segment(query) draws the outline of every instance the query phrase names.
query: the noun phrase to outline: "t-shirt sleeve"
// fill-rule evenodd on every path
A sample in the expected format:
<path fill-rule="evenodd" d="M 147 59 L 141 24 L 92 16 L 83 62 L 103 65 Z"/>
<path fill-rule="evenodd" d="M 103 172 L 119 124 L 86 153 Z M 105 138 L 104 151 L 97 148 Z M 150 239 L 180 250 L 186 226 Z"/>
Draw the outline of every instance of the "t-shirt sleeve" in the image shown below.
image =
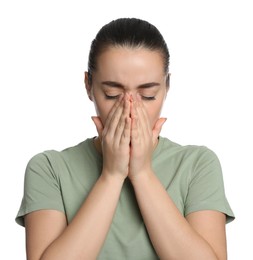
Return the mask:
<path fill-rule="evenodd" d="M 219 160 L 214 152 L 209 149 L 205 147 L 201 147 L 199 152 L 199 156 L 194 167 L 193 174 L 190 182 L 187 196 L 185 206 L 185 215 L 186 215 L 192 212 L 203 210 L 214 210 L 219 211 L 225 214 L 227 223 L 231 222 L 234 218 L 234 215 L 228 202 L 225 194 L 224 185 L 221 166 Z"/>
<path fill-rule="evenodd" d="M 26 168 L 24 184 L 24 193 L 20 208 L 16 217 L 16 222 L 24 227 L 24 216 L 29 213 L 35 211 L 45 209 L 51 209 L 58 210 L 64 212 L 64 207 L 62 198 L 61 193 L 59 177 L 55 172 L 51 161 L 46 153 L 41 153 L 34 156 L 29 162 Z"/>

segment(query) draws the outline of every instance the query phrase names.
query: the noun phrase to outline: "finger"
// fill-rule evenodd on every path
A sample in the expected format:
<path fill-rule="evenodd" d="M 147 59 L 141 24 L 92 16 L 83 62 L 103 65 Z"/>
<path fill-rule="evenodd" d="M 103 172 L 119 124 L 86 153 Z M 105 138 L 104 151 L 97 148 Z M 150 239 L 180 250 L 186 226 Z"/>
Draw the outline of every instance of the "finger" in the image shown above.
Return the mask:
<path fill-rule="evenodd" d="M 139 124 L 138 120 L 137 105 L 137 101 L 132 101 L 134 102 L 131 102 L 130 114 L 131 118 L 131 142 L 135 142 L 137 140 L 138 136 L 138 124 Z"/>
<path fill-rule="evenodd" d="M 124 127 L 124 119 L 123 122 L 120 120 L 122 116 L 124 108 L 124 102 L 123 99 L 120 105 L 117 109 L 112 117 L 106 133 L 107 136 L 114 139 L 115 141 L 115 136 L 118 125 L 120 128 Z"/>
<path fill-rule="evenodd" d="M 133 110 L 132 108 L 133 114 L 133 119 L 134 117 L 133 124 L 133 136 L 135 139 L 135 143 L 141 145 L 141 143 L 145 143 L 148 137 L 149 138 L 150 138 L 150 134 L 148 134 L 149 128 L 150 127 L 145 124 L 145 121 L 141 106 L 139 101 L 135 101 L 133 105 Z"/>
<path fill-rule="evenodd" d="M 156 123 L 152 131 L 153 139 L 153 143 L 155 143 L 161 131 L 163 124 L 166 122 L 167 118 L 159 118 Z"/>
<path fill-rule="evenodd" d="M 136 105 L 136 101 L 132 101 L 130 105 L 130 115 L 132 119 L 139 117 L 137 115 Z"/>
<path fill-rule="evenodd" d="M 130 108 L 130 101 L 127 96 L 124 99 L 124 106 L 123 111 L 122 113 L 119 121 L 115 131 L 115 141 L 118 145 L 121 141 L 121 139 L 127 122 L 126 119 L 129 118 Z"/>
<path fill-rule="evenodd" d="M 110 134 L 113 135 L 114 135 L 115 131 L 117 125 L 121 115 L 123 111 L 124 102 L 125 101 L 121 99 L 121 100 L 112 110 L 109 114 L 106 121 L 103 133 L 103 135 L 106 135 L 110 130 Z"/>
<path fill-rule="evenodd" d="M 131 143 L 133 146 L 137 144 L 139 139 L 138 136 L 139 138 L 138 127 L 138 119 L 136 118 L 132 118 L 131 121 L 131 131 L 130 135 Z"/>
<path fill-rule="evenodd" d="M 91 117 L 95 125 L 100 139 L 101 139 L 103 130 L 103 127 L 104 129 L 101 119 L 98 117 L 93 116 Z"/>
<path fill-rule="evenodd" d="M 147 120 L 144 108 L 143 108 L 141 103 L 138 101 L 136 105 L 136 108 L 138 120 L 138 127 L 140 134 L 140 136 L 144 137 L 146 139 L 151 139 L 152 135 L 152 132 L 150 126 L 149 120 Z"/>
<path fill-rule="evenodd" d="M 141 115 L 142 120 L 143 118 L 143 122 L 144 126 L 143 124 L 144 129 L 148 128 L 150 134 L 151 129 L 149 117 L 147 113 L 146 109 L 144 105 L 140 95 L 137 95 L 138 102 L 139 112 Z"/>
<path fill-rule="evenodd" d="M 125 117 L 125 125 L 121 138 L 120 142 L 123 144 L 128 144 L 129 146 L 130 142 L 131 128 L 131 120 L 128 116 L 126 119 Z"/>

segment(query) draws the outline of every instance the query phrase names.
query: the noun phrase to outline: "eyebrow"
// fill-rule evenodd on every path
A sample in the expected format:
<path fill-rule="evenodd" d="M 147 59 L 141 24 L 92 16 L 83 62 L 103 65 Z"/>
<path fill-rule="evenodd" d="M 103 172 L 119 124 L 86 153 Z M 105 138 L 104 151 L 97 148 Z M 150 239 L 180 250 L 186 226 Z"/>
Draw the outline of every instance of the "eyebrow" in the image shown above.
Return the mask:
<path fill-rule="evenodd" d="M 103 85 L 110 86 L 108 87 L 120 88 L 124 88 L 124 86 L 120 83 L 113 81 L 105 81 L 101 82 L 102 84 Z M 150 83 L 145 83 L 140 85 L 137 87 L 138 89 L 149 88 L 157 86 L 160 86 L 160 83 L 156 82 L 148 82 Z"/>

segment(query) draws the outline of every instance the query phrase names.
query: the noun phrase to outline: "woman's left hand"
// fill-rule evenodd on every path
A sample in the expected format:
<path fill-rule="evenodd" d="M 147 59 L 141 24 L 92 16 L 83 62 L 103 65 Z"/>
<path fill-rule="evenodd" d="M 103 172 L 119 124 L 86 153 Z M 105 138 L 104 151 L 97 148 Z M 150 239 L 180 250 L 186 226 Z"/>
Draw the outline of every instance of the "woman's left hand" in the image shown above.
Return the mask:
<path fill-rule="evenodd" d="M 129 170 L 128 177 L 132 180 L 137 177 L 146 174 L 150 173 L 152 170 L 152 155 L 158 141 L 158 137 L 161 131 L 162 127 L 166 120 L 166 118 L 159 118 L 152 129 L 146 110 L 140 97 L 136 101 L 132 101 L 131 106 L 131 117 L 132 121 L 131 128 L 131 144 L 130 155 Z"/>

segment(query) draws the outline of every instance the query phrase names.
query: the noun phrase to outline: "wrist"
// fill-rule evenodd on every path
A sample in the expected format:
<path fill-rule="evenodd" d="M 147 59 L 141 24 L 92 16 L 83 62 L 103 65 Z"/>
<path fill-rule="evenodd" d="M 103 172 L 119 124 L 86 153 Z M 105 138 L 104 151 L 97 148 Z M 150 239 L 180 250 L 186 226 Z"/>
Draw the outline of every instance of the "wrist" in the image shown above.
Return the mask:
<path fill-rule="evenodd" d="M 139 184 L 141 184 L 145 182 L 149 182 L 152 181 L 152 177 L 154 176 L 154 171 L 153 173 L 152 169 L 147 169 L 149 170 L 142 171 L 137 174 L 133 175 L 130 175 L 129 178 L 133 186 L 135 186 Z"/>
<path fill-rule="evenodd" d="M 105 170 L 103 170 L 101 175 L 101 179 L 106 182 L 111 183 L 119 184 L 123 184 L 125 179 L 127 179 L 125 178 L 127 177 L 122 174 L 116 173 L 112 173 Z"/>

